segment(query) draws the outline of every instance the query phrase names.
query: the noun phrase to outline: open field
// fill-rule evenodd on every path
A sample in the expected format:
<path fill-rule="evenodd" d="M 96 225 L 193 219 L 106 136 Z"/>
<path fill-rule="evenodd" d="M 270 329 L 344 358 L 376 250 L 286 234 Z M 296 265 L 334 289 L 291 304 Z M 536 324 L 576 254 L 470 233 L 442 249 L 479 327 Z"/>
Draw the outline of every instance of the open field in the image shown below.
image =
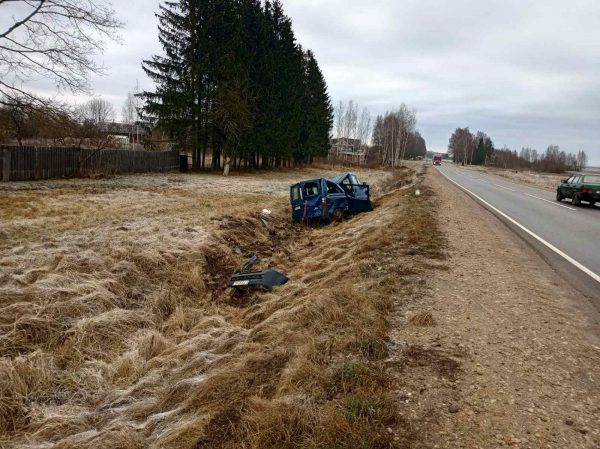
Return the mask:
<path fill-rule="evenodd" d="M 469 170 L 480 171 L 490 174 L 499 176 L 514 182 L 533 186 L 542 189 L 555 192 L 562 180 L 569 177 L 569 173 L 563 174 L 536 172 L 525 170 L 510 170 L 493 167 L 475 166 L 464 167 Z M 596 168 L 590 168 L 583 170 L 583 173 L 588 173 L 593 174 L 600 173 L 600 169 Z M 446 162 L 450 164 L 452 162 Z"/>
<path fill-rule="evenodd" d="M 478 171 L 482 171 L 486 173 L 496 175 L 502 177 L 511 181 L 532 186 L 550 191 L 555 191 L 561 180 L 568 176 L 564 174 L 546 173 L 518 170 L 509 170 L 492 167 L 474 166 L 466 167 L 467 169 Z"/>
<path fill-rule="evenodd" d="M 290 223 L 287 187 L 295 180 L 331 173 L 325 167 L 228 178 L 211 175 L 169 175 L 117 177 L 110 179 L 3 184 L 0 205 L 0 373 L 0 443 L 5 447 L 108 448 L 270 448 L 405 447 L 414 437 L 410 423 L 397 413 L 383 362 L 389 355 L 387 316 L 426 288 L 424 275 L 444 261 L 444 255 L 438 241 L 423 235 L 422 229 L 436 230 L 435 202 L 425 186 L 423 196 L 415 197 L 412 189 L 396 190 L 402 180 L 419 180 L 406 171 L 357 170 L 362 179 L 371 183 L 378 202 L 376 211 L 333 226 L 307 229 Z M 263 266 L 273 266 L 290 276 L 291 282 L 271 293 L 235 294 L 222 288 L 229 274 L 250 254 L 259 254 Z M 256 217 L 263 208 L 273 209 L 273 224 L 267 228 Z M 398 347 L 408 361 L 424 354 Z M 414 321 L 426 325 L 426 316 Z"/>

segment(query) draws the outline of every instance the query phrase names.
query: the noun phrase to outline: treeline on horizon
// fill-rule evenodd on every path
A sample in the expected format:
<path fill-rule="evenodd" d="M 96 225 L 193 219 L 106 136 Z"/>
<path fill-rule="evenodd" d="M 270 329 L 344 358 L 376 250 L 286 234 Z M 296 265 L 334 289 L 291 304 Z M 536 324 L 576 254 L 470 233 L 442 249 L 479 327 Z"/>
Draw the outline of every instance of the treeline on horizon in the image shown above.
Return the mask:
<path fill-rule="evenodd" d="M 78 106 L 72 106 L 48 101 L 43 105 L 33 105 L 24 97 L 9 98 L 0 99 L 0 144 L 17 145 L 21 148 L 25 145 L 64 146 L 93 149 L 119 148 L 125 145 L 112 134 L 118 125 L 114 122 L 116 115 L 112 104 L 100 97 L 95 97 Z M 124 106 L 124 124 L 133 126 L 135 119 L 127 120 Z"/>
<path fill-rule="evenodd" d="M 560 173 L 570 170 L 582 170 L 587 166 L 588 158 L 584 150 L 577 153 L 567 153 L 555 145 L 548 146 L 545 152 L 541 153 L 534 149 L 528 148 L 522 148 L 520 152 L 506 148 L 496 149 L 491 138 L 481 130 L 474 134 L 467 128 L 457 128 L 450 138 L 448 152 L 454 163 L 459 163 L 463 165 L 483 165 L 494 166 L 506 169 L 526 169 L 556 173 Z"/>
<path fill-rule="evenodd" d="M 207 156 L 212 155 L 211 168 L 219 168 L 227 158 L 235 166 L 260 168 L 285 166 L 294 163 L 310 163 L 314 157 L 328 155 L 329 135 L 333 121 L 333 111 L 323 75 L 312 52 L 304 49 L 297 43 L 290 18 L 285 15 L 280 1 L 240 0 L 181 0 L 161 5 L 159 13 L 159 38 L 165 52 L 143 62 L 143 69 L 157 85 L 155 92 L 144 92 L 140 95 L 145 101 L 143 115 L 173 140 L 181 150 L 192 151 L 193 167 L 200 169 L 208 167 Z"/>

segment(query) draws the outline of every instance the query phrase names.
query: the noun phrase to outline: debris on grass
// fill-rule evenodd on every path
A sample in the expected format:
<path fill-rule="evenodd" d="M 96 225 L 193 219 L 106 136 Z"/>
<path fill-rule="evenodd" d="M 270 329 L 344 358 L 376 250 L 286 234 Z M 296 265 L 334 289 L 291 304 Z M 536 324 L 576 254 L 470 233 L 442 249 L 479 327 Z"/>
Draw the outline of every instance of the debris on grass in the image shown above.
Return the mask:
<path fill-rule="evenodd" d="M 270 269 L 259 271 L 250 271 L 251 267 L 259 260 L 256 256 L 253 256 L 245 262 L 241 269 L 236 271 L 230 278 L 227 286 L 231 288 L 242 289 L 246 289 L 252 287 L 261 287 L 270 291 L 273 287 L 283 285 L 288 282 L 288 278 L 280 272 Z"/>

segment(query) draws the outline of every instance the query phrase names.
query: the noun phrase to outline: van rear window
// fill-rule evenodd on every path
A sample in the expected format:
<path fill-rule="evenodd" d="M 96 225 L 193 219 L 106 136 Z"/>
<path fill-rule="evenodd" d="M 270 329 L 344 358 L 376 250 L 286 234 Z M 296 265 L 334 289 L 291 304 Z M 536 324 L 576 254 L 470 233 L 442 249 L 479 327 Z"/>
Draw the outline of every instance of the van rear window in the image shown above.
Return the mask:
<path fill-rule="evenodd" d="M 301 199 L 300 194 L 300 188 L 296 186 L 292 188 L 292 199 L 295 200 L 299 200 Z"/>
<path fill-rule="evenodd" d="M 314 182 L 308 182 L 310 183 L 305 183 L 303 189 L 303 196 L 306 197 L 316 196 L 319 195 L 319 187 L 318 183 Z"/>

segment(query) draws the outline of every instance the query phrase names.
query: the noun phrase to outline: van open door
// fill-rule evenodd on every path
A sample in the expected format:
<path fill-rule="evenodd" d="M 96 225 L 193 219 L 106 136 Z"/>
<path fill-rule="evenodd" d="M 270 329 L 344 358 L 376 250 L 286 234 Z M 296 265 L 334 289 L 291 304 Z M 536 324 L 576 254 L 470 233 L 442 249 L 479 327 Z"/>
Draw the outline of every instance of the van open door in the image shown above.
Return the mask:
<path fill-rule="evenodd" d="M 300 184 L 295 184 L 290 187 L 290 199 L 292 210 L 292 216 L 293 220 L 297 221 L 301 221 L 303 218 L 304 210 Z"/>
<path fill-rule="evenodd" d="M 345 173 L 332 179 L 333 182 L 341 186 L 344 190 L 348 198 L 348 211 L 353 214 L 356 213 L 372 211 L 373 209 L 370 199 L 370 187 L 365 183 L 360 183 L 356 175 L 352 173 Z"/>

